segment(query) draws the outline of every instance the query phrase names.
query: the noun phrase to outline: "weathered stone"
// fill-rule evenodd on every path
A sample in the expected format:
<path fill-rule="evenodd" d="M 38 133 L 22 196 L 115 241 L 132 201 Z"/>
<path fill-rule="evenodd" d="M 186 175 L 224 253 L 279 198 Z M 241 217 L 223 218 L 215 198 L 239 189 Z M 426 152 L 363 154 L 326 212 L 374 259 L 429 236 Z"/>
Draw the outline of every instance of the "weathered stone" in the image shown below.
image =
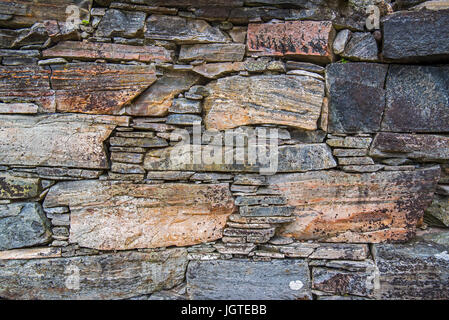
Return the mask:
<path fill-rule="evenodd" d="M 250 124 L 260 124 L 264 123 L 288 125 L 302 129 L 313 130 L 317 129 L 317 121 L 320 115 L 324 92 L 324 83 L 314 78 L 299 76 L 271 75 L 263 75 L 259 76 L 249 77 L 234 76 L 220 79 L 211 83 L 207 87 L 211 93 L 205 100 L 204 105 L 206 112 L 205 124 L 208 129 L 212 128 L 222 130 Z"/>
<path fill-rule="evenodd" d="M 228 180 L 232 180 L 233 176 L 234 175 L 229 174 L 217 173 L 195 173 L 190 179 L 190 180 L 195 181 L 213 181 Z"/>
<path fill-rule="evenodd" d="M 71 18 L 74 10 L 65 10 L 71 5 L 76 5 L 79 9 L 80 17 L 80 21 L 85 20 L 89 20 L 89 12 L 92 5 L 92 0 L 82 1 L 84 0 L 58 0 L 38 1 L 22 0 L 13 2 L 9 0 L 0 0 L 0 6 L 3 14 L 9 14 L 13 16 L 11 19 L 2 23 L 9 27 L 17 27 L 30 26 L 37 22 L 42 22 L 46 20 L 56 20 L 62 22 L 64 22 Z"/>
<path fill-rule="evenodd" d="M 214 43 L 212 42 L 222 43 L 227 41 L 227 37 L 217 28 L 212 27 L 205 20 L 194 20 L 181 17 L 157 15 L 152 15 L 147 19 L 146 26 L 145 37 L 149 39 L 160 40 L 170 40 L 182 44 L 207 43 Z"/>
<path fill-rule="evenodd" d="M 129 174 L 143 174 L 146 172 L 143 168 L 143 166 L 135 164 L 123 163 L 114 162 L 111 166 L 111 171 L 116 173 Z"/>
<path fill-rule="evenodd" d="M 345 48 L 351 37 L 351 31 L 347 29 L 344 29 L 338 33 L 333 43 L 333 49 L 335 54 L 341 54 L 344 52 Z"/>
<path fill-rule="evenodd" d="M 265 176 L 261 176 L 253 174 L 248 174 L 244 175 L 242 174 L 238 174 L 240 175 L 236 175 L 234 179 L 234 184 L 247 185 L 252 185 L 256 186 L 263 185 L 265 182 Z"/>
<path fill-rule="evenodd" d="M 130 102 L 149 87 L 157 80 L 153 66 L 142 66 L 88 63 L 79 63 L 60 66 L 58 65 L 52 67 L 51 85 L 56 92 L 56 105 L 57 111 L 64 112 L 78 112 L 96 114 L 121 114 L 122 107 Z"/>
<path fill-rule="evenodd" d="M 0 172 L 0 199 L 23 199 L 36 197 L 39 193 L 39 179 L 33 178 L 28 178 L 16 176 L 12 175 L 8 173 L 4 173 Z"/>
<path fill-rule="evenodd" d="M 33 117 L 29 116 L 3 115 L 0 120 L 0 164 L 13 165 L 42 166 L 60 166 L 92 169 L 96 168 L 101 169 L 108 167 L 107 155 L 104 149 L 103 143 L 109 136 L 117 124 L 130 120 L 126 117 L 117 117 L 82 115 L 45 115 Z"/>
<path fill-rule="evenodd" d="M 383 131 L 403 132 L 449 132 L 449 66 L 410 66 L 392 65 L 389 70 L 386 84 L 387 92 L 387 98 L 385 113 L 382 128 Z"/>
<path fill-rule="evenodd" d="M 292 215 L 295 211 L 295 207 L 291 206 L 241 206 L 240 209 L 240 214 L 245 217 L 262 217 L 266 216 L 281 217 L 288 217 Z"/>
<path fill-rule="evenodd" d="M 302 299 L 311 300 L 310 283 L 309 273 L 307 265 L 303 260 L 277 260 L 269 262 L 259 262 L 240 260 L 216 261 L 191 261 L 187 270 L 187 293 L 190 298 L 200 300 L 209 299 L 232 300 L 269 300 L 273 299 L 278 300 L 295 300 Z M 248 290 L 249 287 L 253 289 Z"/>
<path fill-rule="evenodd" d="M 199 113 L 199 115 L 202 111 L 202 106 L 200 101 L 191 100 L 183 98 L 179 98 L 174 100 L 172 105 L 169 109 L 169 112 L 174 113 Z"/>
<path fill-rule="evenodd" d="M 186 45 L 182 46 L 179 55 L 179 61 L 191 61 L 201 59 L 207 62 L 231 62 L 242 61 L 244 57 L 245 53 L 246 46 L 243 44 L 228 43 L 230 44 L 208 44 Z"/>
<path fill-rule="evenodd" d="M 318 290 L 329 293 L 341 295 L 348 295 L 348 294 L 367 297 L 374 297 L 375 293 L 375 267 L 373 266 L 370 270 L 362 272 L 356 272 L 336 269 L 320 268 L 313 268 L 312 273 L 312 288 Z"/>
<path fill-rule="evenodd" d="M 301 144 L 290 146 L 280 146 L 277 151 L 277 159 L 276 154 L 266 161 L 256 160 L 256 163 L 250 163 L 248 160 L 240 161 L 232 149 L 230 153 L 227 152 L 226 148 L 210 146 L 192 146 L 188 144 L 181 144 L 173 148 L 169 148 L 165 150 L 156 158 L 147 153 L 144 163 L 145 169 L 159 171 L 163 170 L 178 171 L 194 171 L 238 172 L 299 172 L 313 170 L 327 169 L 336 167 L 336 163 L 332 156 L 331 151 L 325 144 Z M 242 149 L 239 153 L 244 155 L 249 151 Z M 211 162 L 210 153 L 215 153 Z"/>
<path fill-rule="evenodd" d="M 339 138 L 333 138 L 326 140 L 327 144 L 332 147 L 343 148 L 366 149 L 371 145 L 372 139 L 371 137 L 359 137 L 347 136 L 349 137 Z"/>
<path fill-rule="evenodd" d="M 193 174 L 194 176 L 194 172 L 189 172 L 169 171 L 149 171 L 147 175 L 147 179 L 156 180 L 166 180 L 170 181 L 183 180 L 188 180 Z"/>
<path fill-rule="evenodd" d="M 120 11 L 115 9 L 107 10 L 100 23 L 99 24 L 95 35 L 99 37 L 119 37 L 132 38 L 136 37 L 143 36 L 143 31 L 145 23 L 146 14 L 142 12 Z"/>
<path fill-rule="evenodd" d="M 374 162 L 372 158 L 368 157 L 341 157 L 339 158 L 338 159 L 338 163 L 340 166 L 345 165 L 374 165 Z"/>
<path fill-rule="evenodd" d="M 333 259 L 356 260 L 364 260 L 368 257 L 369 251 L 369 247 L 365 244 L 320 244 L 308 258 L 313 259 Z"/>
<path fill-rule="evenodd" d="M 375 132 L 380 130 L 380 125 L 385 105 L 385 80 L 388 68 L 388 65 L 375 64 L 369 63 L 335 63 L 327 66 L 326 79 L 326 85 L 330 99 L 329 104 L 329 122 L 328 127 L 330 132 L 348 133 L 359 132 Z"/>
<path fill-rule="evenodd" d="M 412 62 L 431 61 L 431 62 L 448 60 L 449 54 L 449 31 L 446 27 L 449 23 L 449 10 L 433 11 L 428 11 L 425 10 L 416 12 L 398 12 L 387 16 L 383 21 L 383 54 L 384 58 L 391 61 Z"/>
<path fill-rule="evenodd" d="M 184 125 L 191 126 L 195 124 L 201 124 L 202 120 L 202 117 L 198 115 L 186 114 L 172 114 L 167 117 L 167 121 L 166 122 L 167 124 L 176 125 Z"/>
<path fill-rule="evenodd" d="M 171 62 L 172 60 L 170 51 L 162 47 L 154 46 L 145 46 L 141 47 L 114 43 L 77 42 L 73 41 L 59 42 L 56 46 L 43 51 L 43 57 L 47 58 L 56 57 L 63 57 L 73 59 L 84 59 L 89 60 L 104 59 L 112 61 L 122 61 L 161 62 Z"/>
<path fill-rule="evenodd" d="M 110 146 L 133 147 L 149 148 L 156 147 L 163 147 L 168 146 L 168 143 L 163 139 L 158 137 L 148 138 L 131 138 L 115 137 L 111 137 L 110 140 Z"/>
<path fill-rule="evenodd" d="M 449 257 L 448 253 L 449 249 L 447 241 L 441 243 L 431 238 L 419 238 L 410 243 L 398 245 L 386 244 L 375 245 L 373 250 L 376 264 L 378 268 L 380 289 L 377 299 L 427 299 L 431 300 L 440 299 L 449 299 L 449 292 L 447 289 L 449 285 L 449 269 L 448 265 Z M 447 235 L 447 231 L 439 235 Z"/>
<path fill-rule="evenodd" d="M 261 55 L 294 57 L 324 63 L 332 61 L 333 55 L 331 47 L 335 32 L 330 21 L 288 21 L 283 23 L 253 24 L 248 25 L 247 44 L 249 51 Z"/>
<path fill-rule="evenodd" d="M 91 170 L 66 168 L 44 167 L 36 167 L 36 173 L 42 178 L 56 179 L 67 180 L 74 180 L 72 179 L 65 179 L 62 177 L 71 177 L 89 179 L 96 179 L 102 174 L 102 170 Z"/>
<path fill-rule="evenodd" d="M 307 76 L 318 79 L 323 81 L 325 80 L 323 76 L 320 75 L 312 72 L 310 72 L 303 70 L 292 70 L 287 72 L 287 75 Z"/>
<path fill-rule="evenodd" d="M 235 203 L 236 205 L 241 206 L 262 205 L 281 205 L 286 204 L 286 199 L 282 197 L 276 196 L 240 196 L 236 198 Z"/>
<path fill-rule="evenodd" d="M 111 160 L 113 161 L 129 163 L 142 163 L 144 158 L 144 155 L 139 153 L 119 152 L 112 152 L 111 155 Z"/>
<path fill-rule="evenodd" d="M 286 61 L 286 66 L 287 70 L 303 70 L 316 73 L 323 75 L 325 71 L 325 68 L 321 66 L 314 64 L 306 62 L 290 61 Z"/>
<path fill-rule="evenodd" d="M 353 60 L 358 61 L 378 61 L 378 49 L 376 41 L 374 37 L 371 33 L 356 32 L 352 33 L 351 37 L 344 50 L 341 54 L 342 57 Z"/>
<path fill-rule="evenodd" d="M 43 66 L 59 64 L 66 64 L 69 62 L 66 59 L 62 58 L 51 58 L 53 59 L 40 60 L 38 63 L 39 66 Z"/>
<path fill-rule="evenodd" d="M 174 245 L 183 246 L 207 242 L 221 238 L 223 229 L 228 215 L 234 211 L 234 201 L 227 184 L 203 185 L 168 184 L 146 185 L 90 180 L 92 181 L 66 182 L 60 183 L 50 189 L 44 203 L 44 207 L 52 207 L 64 205 L 68 205 L 71 210 L 70 242 L 78 243 L 84 247 L 106 250 L 122 250 L 138 248 L 149 248 L 162 247 Z"/>
<path fill-rule="evenodd" d="M 351 174 L 335 171 L 328 171 L 269 176 L 270 188 L 281 193 L 287 200 L 289 206 L 295 207 L 296 222 L 283 226 L 280 231 L 279 235 L 292 237 L 299 240 L 324 240 L 328 242 L 342 242 L 367 243 L 389 241 L 402 241 L 410 239 L 414 234 L 417 222 L 421 219 L 425 208 L 430 204 L 439 174 L 439 169 L 435 167 L 413 171 L 385 172 L 362 174 Z"/>
<path fill-rule="evenodd" d="M 201 77 L 193 73 L 185 72 L 178 72 L 172 71 L 170 72 L 164 72 L 164 74 L 156 83 L 151 86 L 136 99 L 131 106 L 126 107 L 126 112 L 131 115 L 138 116 L 163 116 L 167 115 L 169 107 L 172 105 L 174 97 L 187 90 L 192 86 L 198 83 Z"/>
<path fill-rule="evenodd" d="M 421 3 L 427 1 L 425 0 L 397 0 L 395 1 L 394 2 L 394 6 L 395 10 L 404 10 L 408 9 L 413 6 L 415 6 Z"/>
<path fill-rule="evenodd" d="M 215 245 L 214 246 L 220 254 L 234 254 L 247 255 L 251 252 L 256 248 L 256 245 L 251 243 L 231 243 L 221 244 L 219 243 Z M 235 237 L 236 239 L 241 237 Z"/>
<path fill-rule="evenodd" d="M 34 104 L 30 103 L 0 103 L 0 113 L 7 114 L 34 114 L 38 112 L 38 106 Z"/>
<path fill-rule="evenodd" d="M 372 165 L 350 165 L 342 166 L 342 170 L 346 172 L 355 173 L 365 173 L 376 172 L 381 170 L 386 166 L 382 165 L 374 164 Z"/>
<path fill-rule="evenodd" d="M 196 66 L 192 69 L 195 73 L 207 78 L 214 79 L 235 72 L 244 71 L 244 64 L 241 62 L 225 62 L 223 63 L 209 63 Z"/>
<path fill-rule="evenodd" d="M 376 135 L 369 152 L 369 156 L 376 157 L 395 158 L 393 157 L 404 158 L 417 159 L 421 161 L 428 162 L 445 160 L 449 159 L 449 137 L 436 135 L 412 134 L 405 134 L 382 132 Z"/>
<path fill-rule="evenodd" d="M 17 101 L 22 102 L 30 102 L 35 103 L 42 107 L 44 111 L 55 112 L 55 93 L 50 86 L 50 79 L 51 71 L 49 68 L 45 68 L 34 66 L 0 66 L 0 99 L 4 102 L 13 102 Z"/>
<path fill-rule="evenodd" d="M 38 259 L 29 261 L 17 260 L 10 260 L 0 261 L 0 297 L 11 299 L 124 299 L 143 294 L 149 294 L 164 289 L 169 289 L 183 282 L 183 280 L 188 261 L 185 249 L 177 248 L 164 251 L 147 253 L 137 252 L 128 252 L 68 258 Z"/>
<path fill-rule="evenodd" d="M 5 250 L 30 246 L 46 243 L 50 241 L 51 235 L 49 228 L 50 225 L 39 203 L 12 203 L 14 204 L 0 205 L 0 250 Z"/>
<path fill-rule="evenodd" d="M 449 3 L 447 0 L 437 1 L 439 0 L 435 0 L 431 1 L 427 1 L 413 7 L 410 9 L 413 10 L 418 11 L 423 9 L 432 10 L 444 10 L 449 9 Z"/>
<path fill-rule="evenodd" d="M 429 215 L 436 219 L 442 224 L 447 227 L 449 227 L 449 197 L 446 195 L 436 195 L 433 199 L 432 203 L 426 210 L 426 215 Z"/>
<path fill-rule="evenodd" d="M 339 157 L 362 157 L 367 155 L 368 151 L 367 149 L 333 149 L 333 155 Z"/>
<path fill-rule="evenodd" d="M 52 258 L 61 257 L 61 248 L 42 247 L 40 248 L 14 249 L 15 250 L 0 251 L 0 260 L 24 260 L 35 259 Z"/>

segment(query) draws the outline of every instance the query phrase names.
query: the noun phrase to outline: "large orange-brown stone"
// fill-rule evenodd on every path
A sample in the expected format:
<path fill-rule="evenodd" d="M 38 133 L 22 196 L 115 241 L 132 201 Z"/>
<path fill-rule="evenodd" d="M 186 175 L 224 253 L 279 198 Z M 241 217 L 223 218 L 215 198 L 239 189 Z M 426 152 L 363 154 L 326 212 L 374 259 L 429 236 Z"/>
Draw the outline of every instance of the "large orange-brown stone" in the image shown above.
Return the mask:
<path fill-rule="evenodd" d="M 249 51 L 264 56 L 278 56 L 297 57 L 308 60 L 325 63 L 333 60 L 332 49 L 332 43 L 335 33 L 331 21 L 288 21 L 283 23 L 249 24 L 247 36 L 247 44 Z"/>
<path fill-rule="evenodd" d="M 186 246 L 216 240 L 222 237 L 222 233 L 228 216 L 234 211 L 234 201 L 227 184 L 190 185 L 184 184 L 160 184 L 156 185 L 121 183 L 93 180 L 60 183 L 50 189 L 44 204 L 45 207 L 69 206 L 71 211 L 70 242 L 86 247 L 104 250 L 123 250 L 139 248 L 151 248 L 171 246 Z"/>
<path fill-rule="evenodd" d="M 58 43 L 57 45 L 49 49 L 43 51 L 42 55 L 47 58 L 62 57 L 73 59 L 87 59 L 91 60 L 100 59 L 105 59 L 114 61 L 118 61 L 122 60 L 127 61 L 132 61 L 151 62 L 155 61 L 164 62 L 168 62 L 172 61 L 171 54 L 168 50 L 162 47 L 152 46 L 145 46 L 141 47 L 137 46 L 127 45 L 112 43 L 103 43 L 83 42 L 67 41 Z"/>
<path fill-rule="evenodd" d="M 374 243 L 389 241 L 405 241 L 410 239 L 414 236 L 417 223 L 423 215 L 424 209 L 430 204 L 440 173 L 440 169 L 435 167 L 411 171 L 396 171 L 361 174 L 352 174 L 336 171 L 324 171 L 272 176 L 268 178 L 270 188 L 282 194 L 287 200 L 287 205 L 295 207 L 294 214 L 296 221 L 283 227 L 280 231 L 281 235 L 295 238 L 301 240 L 315 240 L 331 242 Z"/>
<path fill-rule="evenodd" d="M 53 71 L 51 79 L 52 88 L 56 91 L 56 109 L 60 112 L 77 112 L 95 114 L 120 114 L 122 107 L 129 103 L 157 80 L 153 66 L 128 65 L 85 63 L 76 63 L 78 64 L 58 65 L 52 67 Z"/>

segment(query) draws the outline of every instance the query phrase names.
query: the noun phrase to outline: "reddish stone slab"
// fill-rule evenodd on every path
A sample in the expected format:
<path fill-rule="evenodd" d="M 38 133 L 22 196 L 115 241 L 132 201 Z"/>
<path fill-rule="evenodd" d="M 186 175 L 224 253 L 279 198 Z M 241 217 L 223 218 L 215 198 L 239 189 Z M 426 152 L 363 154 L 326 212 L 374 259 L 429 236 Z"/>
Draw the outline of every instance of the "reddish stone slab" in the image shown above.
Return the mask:
<path fill-rule="evenodd" d="M 318 62 L 330 62 L 333 58 L 331 45 L 335 32 L 330 21 L 289 21 L 284 23 L 249 24 L 247 36 L 247 43 L 249 51 L 266 56 L 282 56 L 295 57 Z"/>
<path fill-rule="evenodd" d="M 43 57 L 47 58 L 60 57 L 76 59 L 87 59 L 91 60 L 98 59 L 105 59 L 115 61 L 125 60 L 126 61 L 132 61 L 151 62 L 155 61 L 166 62 L 171 62 L 172 60 L 170 51 L 162 47 L 152 46 L 146 46 L 140 47 L 136 46 L 108 43 L 77 42 L 73 41 L 60 42 L 54 47 L 43 51 Z"/>

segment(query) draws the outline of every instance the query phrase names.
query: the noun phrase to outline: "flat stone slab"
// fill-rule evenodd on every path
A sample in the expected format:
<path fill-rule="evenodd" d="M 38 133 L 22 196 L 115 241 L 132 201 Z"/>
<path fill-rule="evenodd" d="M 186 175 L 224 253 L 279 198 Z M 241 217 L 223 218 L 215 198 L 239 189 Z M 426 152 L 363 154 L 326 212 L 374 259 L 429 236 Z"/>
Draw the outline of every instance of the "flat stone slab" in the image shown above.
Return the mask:
<path fill-rule="evenodd" d="M 40 187 L 38 178 L 30 178 L 15 176 L 7 172 L 0 172 L 0 199 L 21 199 L 32 198 L 38 196 Z"/>
<path fill-rule="evenodd" d="M 212 184 L 202 185 L 180 184 L 162 184 L 152 185 L 144 184 L 118 183 L 108 181 L 88 180 L 86 181 L 63 182 L 56 185 L 51 188 L 44 202 L 44 208 L 69 206 L 71 211 L 70 236 L 70 242 L 77 243 L 81 246 L 103 250 L 126 250 L 140 248 L 153 248 L 173 246 L 187 246 L 220 239 L 228 217 L 234 210 L 234 200 L 227 184 Z"/>
<path fill-rule="evenodd" d="M 51 238 L 50 225 L 39 203 L 14 203 L 6 205 L 0 205 L 0 250 L 5 250 L 19 248 L 41 244 L 49 242 Z"/>
<path fill-rule="evenodd" d="M 206 112 L 205 120 L 206 128 L 222 130 L 233 128 L 244 125 L 257 124 L 274 124 L 285 125 L 308 130 L 316 130 L 324 95 L 324 82 L 312 77 L 288 75 L 262 75 L 250 77 L 234 76 L 222 78 L 207 85 L 208 90 L 212 93 L 204 100 L 204 108 Z"/>
<path fill-rule="evenodd" d="M 294 214 L 296 221 L 280 228 L 279 235 L 290 237 L 300 240 L 318 240 L 328 242 L 372 243 L 391 241 L 407 241 L 414 236 L 417 222 L 422 218 L 425 208 L 430 204 L 440 172 L 438 167 L 412 171 L 394 171 L 359 174 L 352 174 L 336 171 L 326 171 L 279 175 L 268 177 L 269 188 L 285 197 L 289 206 L 295 207 Z"/>
<path fill-rule="evenodd" d="M 424 10 L 416 12 L 398 12 L 385 17 L 382 24 L 383 28 L 383 54 L 384 58 L 390 61 L 413 62 L 434 62 L 447 60 L 449 56 L 449 30 L 447 26 L 449 23 L 449 10 L 431 11 Z"/>
<path fill-rule="evenodd" d="M 247 43 L 249 51 L 264 56 L 275 56 L 298 57 L 319 62 L 331 62 L 333 58 L 331 47 L 335 32 L 330 21 L 289 21 L 282 23 L 248 24 Z"/>
<path fill-rule="evenodd" d="M 230 44 L 207 44 L 185 45 L 181 46 L 181 49 L 179 55 L 179 60 L 184 61 L 203 60 L 207 62 L 233 62 L 242 61 L 244 57 L 246 48 L 245 44 L 228 43 Z"/>
<path fill-rule="evenodd" d="M 405 132 L 424 132 L 429 133 L 434 132 L 438 133 L 445 132 L 449 132 L 449 65 L 437 66 L 395 65 L 391 65 L 389 69 L 386 86 L 387 91 L 386 98 L 386 106 L 384 118 L 382 125 L 382 131 Z"/>
<path fill-rule="evenodd" d="M 49 300 L 59 299 L 70 300 L 125 299 L 165 289 L 169 289 L 182 283 L 187 265 L 187 252 L 182 247 L 158 252 L 145 253 L 139 252 L 127 252 L 68 258 L 36 259 L 30 260 L 0 260 L 0 297 L 10 299 L 17 299 L 32 300 L 36 299 Z"/>
<path fill-rule="evenodd" d="M 109 136 L 117 125 L 124 124 L 130 120 L 126 117 L 117 117 L 82 115 L 61 115 L 23 116 L 13 115 L 0 117 L 0 164 L 9 165 L 48 166 L 52 167 L 59 166 L 94 169 L 105 169 L 109 166 L 103 143 Z"/>
<path fill-rule="evenodd" d="M 310 281 L 309 272 L 307 264 L 304 260 L 275 260 L 268 262 L 259 262 L 244 260 L 218 260 L 216 261 L 190 261 L 187 271 L 187 293 L 189 298 L 199 300 L 311 300 L 312 296 L 310 290 Z"/>

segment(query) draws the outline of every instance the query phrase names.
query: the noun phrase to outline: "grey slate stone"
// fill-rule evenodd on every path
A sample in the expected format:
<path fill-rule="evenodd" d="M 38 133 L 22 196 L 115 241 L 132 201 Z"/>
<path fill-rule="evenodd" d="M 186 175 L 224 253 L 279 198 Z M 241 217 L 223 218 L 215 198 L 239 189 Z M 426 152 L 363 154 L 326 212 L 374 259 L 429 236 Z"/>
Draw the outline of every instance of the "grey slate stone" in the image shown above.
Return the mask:
<path fill-rule="evenodd" d="M 276 260 L 268 262 L 259 262 L 244 260 L 218 260 L 214 261 L 194 261 L 190 262 L 187 270 L 187 294 L 191 299 L 206 300 L 211 299 L 234 300 L 288 300 L 311 299 L 309 272 L 307 264 L 304 260 Z"/>
<path fill-rule="evenodd" d="M 384 86 L 388 65 L 368 63 L 334 63 L 327 66 L 326 79 L 326 83 L 330 98 L 329 105 L 329 132 L 339 133 L 374 132 L 379 131 L 382 115 L 385 105 L 385 93 Z"/>
<path fill-rule="evenodd" d="M 449 19 L 449 10 L 431 11 L 424 10 L 416 12 L 399 12 L 387 16 L 383 21 L 383 54 L 384 58 L 391 61 L 410 62 L 427 62 L 446 61 L 449 57 Z"/>
<path fill-rule="evenodd" d="M 115 9 L 111 9 L 106 12 L 101 21 L 98 27 L 97 31 L 95 35 L 99 37 L 123 37 L 127 38 L 136 37 L 140 35 L 143 35 L 143 31 L 145 22 L 146 14 L 142 12 L 138 12 L 120 11 Z"/>
<path fill-rule="evenodd" d="M 358 61 L 378 61 L 378 49 L 376 41 L 373 35 L 369 33 L 356 32 L 351 35 L 351 39 L 349 41 L 346 45 L 344 50 L 341 54 L 342 57 L 353 60 Z"/>
<path fill-rule="evenodd" d="M 386 98 L 386 106 L 384 119 L 382 126 L 382 131 L 405 132 L 449 132 L 449 65 L 439 66 L 394 65 L 391 65 L 388 74 L 386 86 L 387 91 Z"/>
<path fill-rule="evenodd" d="M 0 250 L 6 250 L 31 246 L 47 243 L 51 239 L 50 224 L 44 213 L 40 204 L 38 203 L 11 203 L 13 204 L 0 205 Z"/>
<path fill-rule="evenodd" d="M 177 98 L 179 99 L 174 99 L 173 102 L 172 106 L 169 108 L 169 112 L 174 113 L 189 113 L 198 114 L 202 112 L 202 108 L 201 101 L 189 100 L 190 99 L 181 98 Z"/>

